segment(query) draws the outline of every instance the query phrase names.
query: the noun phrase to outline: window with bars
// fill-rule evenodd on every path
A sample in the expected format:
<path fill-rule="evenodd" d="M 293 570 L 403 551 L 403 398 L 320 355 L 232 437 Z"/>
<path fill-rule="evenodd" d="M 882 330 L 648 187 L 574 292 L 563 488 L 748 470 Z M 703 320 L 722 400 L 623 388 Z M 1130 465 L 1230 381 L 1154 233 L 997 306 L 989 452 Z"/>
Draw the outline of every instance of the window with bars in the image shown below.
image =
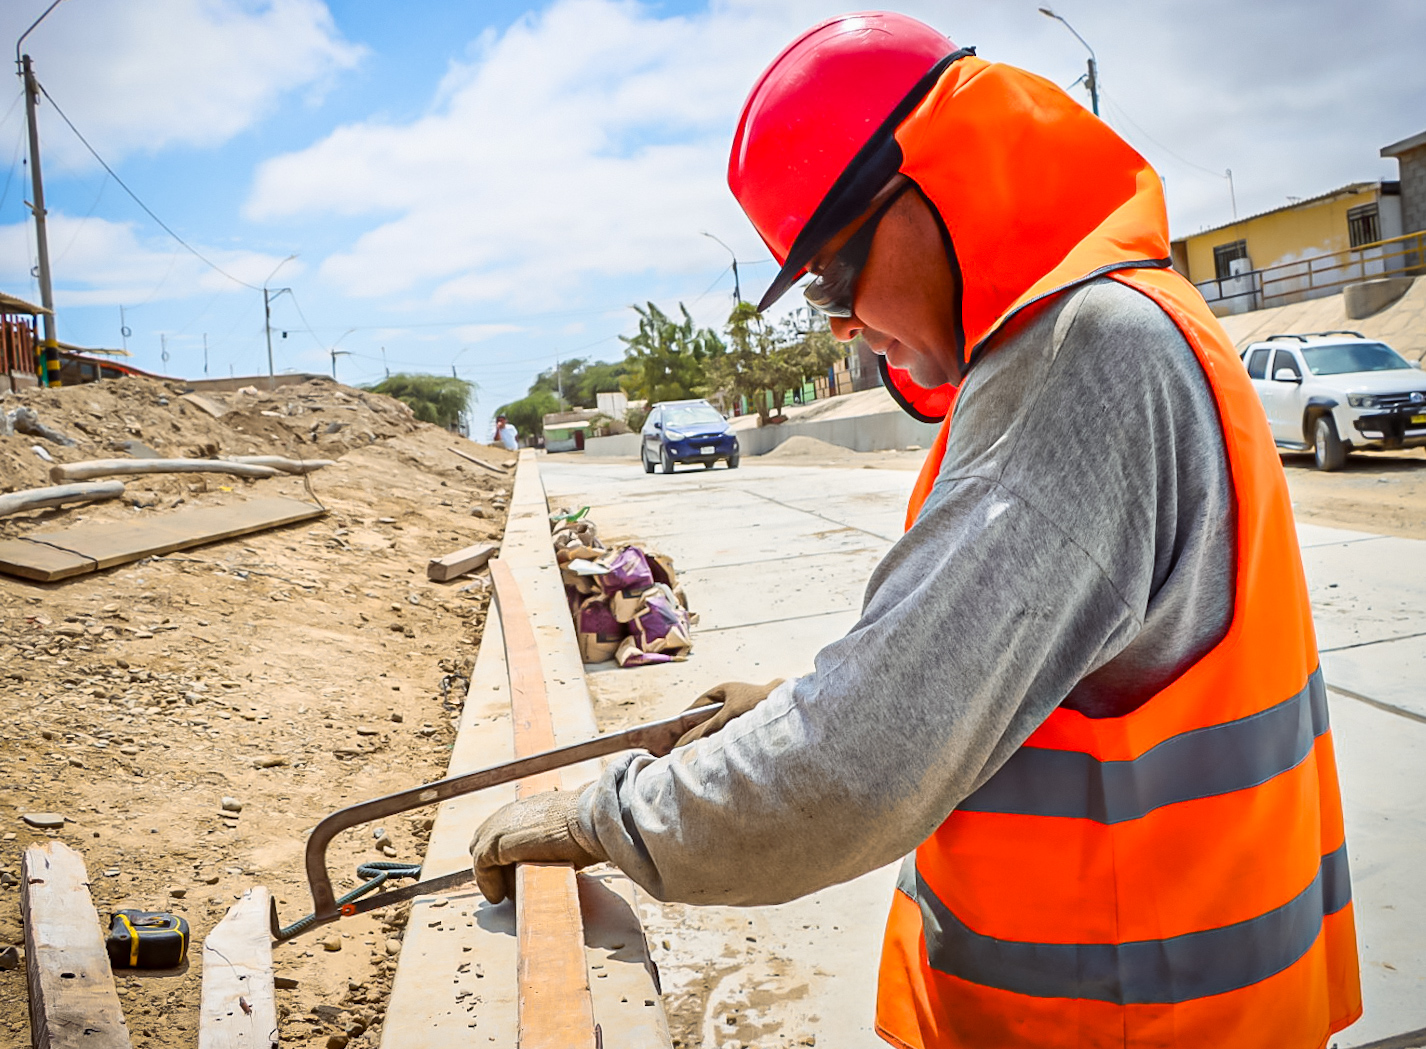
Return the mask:
<path fill-rule="evenodd" d="M 1232 271 L 1232 263 L 1239 259 L 1249 259 L 1245 240 L 1241 239 L 1233 242 L 1215 246 L 1213 250 L 1214 254 L 1215 273 L 1216 279 L 1223 280 L 1234 275 Z"/>
<path fill-rule="evenodd" d="M 1348 210 L 1347 217 L 1350 248 L 1357 248 L 1381 240 L 1378 203 L 1374 202 L 1369 204 L 1357 206 Z"/>

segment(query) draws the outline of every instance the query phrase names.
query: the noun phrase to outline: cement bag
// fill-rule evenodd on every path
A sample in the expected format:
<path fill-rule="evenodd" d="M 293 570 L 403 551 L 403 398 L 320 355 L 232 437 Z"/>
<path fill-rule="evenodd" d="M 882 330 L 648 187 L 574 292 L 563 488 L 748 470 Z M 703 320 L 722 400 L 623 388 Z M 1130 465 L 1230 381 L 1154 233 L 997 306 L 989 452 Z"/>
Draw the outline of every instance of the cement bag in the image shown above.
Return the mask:
<path fill-rule="evenodd" d="M 667 653 L 647 653 L 640 650 L 634 637 L 630 636 L 623 639 L 616 652 L 615 659 L 620 667 L 634 667 L 685 660 L 685 655 L 674 656 Z"/>
<path fill-rule="evenodd" d="M 605 560 L 610 572 L 600 577 L 600 585 L 606 594 L 631 589 L 640 590 L 654 584 L 654 578 L 643 551 L 636 547 L 628 546 L 622 549 L 610 560 Z"/>
<path fill-rule="evenodd" d="M 691 648 L 691 639 L 687 617 L 668 585 L 654 584 L 641 595 L 640 607 L 628 624 L 628 632 L 643 653 L 660 653 L 677 656 L 686 654 Z"/>
<path fill-rule="evenodd" d="M 606 600 L 601 596 L 593 596 L 582 601 L 575 615 L 578 644 L 582 661 L 586 663 L 599 663 L 613 658 L 625 637 L 625 628 L 614 616 Z"/>
<path fill-rule="evenodd" d="M 614 617 L 621 623 L 627 623 L 633 619 L 642 606 L 643 595 L 650 588 L 646 587 L 641 587 L 617 591 L 607 596 Z"/>

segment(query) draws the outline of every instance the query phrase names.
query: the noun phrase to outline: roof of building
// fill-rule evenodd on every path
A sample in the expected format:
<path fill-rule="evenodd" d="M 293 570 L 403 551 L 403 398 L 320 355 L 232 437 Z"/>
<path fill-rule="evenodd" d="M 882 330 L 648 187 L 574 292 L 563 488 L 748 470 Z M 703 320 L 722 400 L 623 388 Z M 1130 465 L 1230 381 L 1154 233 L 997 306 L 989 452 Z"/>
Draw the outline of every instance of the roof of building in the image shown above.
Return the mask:
<path fill-rule="evenodd" d="M 1380 153 L 1381 157 L 1394 157 L 1419 147 L 1426 146 L 1426 130 L 1415 135 L 1392 144 L 1381 148 Z"/>
<path fill-rule="evenodd" d="M 0 291 L 0 312 L 24 314 L 32 316 L 38 316 L 51 313 L 51 311 Z"/>
<path fill-rule="evenodd" d="M 77 354 L 93 354 L 109 356 L 121 356 L 126 357 L 131 356 L 130 352 L 124 349 L 88 347 L 79 346 L 61 341 L 57 341 L 58 348 L 62 351 Z"/>
<path fill-rule="evenodd" d="M 1225 223 L 1176 238 L 1175 241 L 1184 241 L 1191 238 L 1217 232 L 1231 227 L 1240 225 L 1268 215 L 1304 207 L 1339 196 L 1360 193 L 1372 188 L 1381 188 L 1382 181 L 1371 181 L 1350 183 L 1310 198 L 1295 201 L 1246 216 Z"/>

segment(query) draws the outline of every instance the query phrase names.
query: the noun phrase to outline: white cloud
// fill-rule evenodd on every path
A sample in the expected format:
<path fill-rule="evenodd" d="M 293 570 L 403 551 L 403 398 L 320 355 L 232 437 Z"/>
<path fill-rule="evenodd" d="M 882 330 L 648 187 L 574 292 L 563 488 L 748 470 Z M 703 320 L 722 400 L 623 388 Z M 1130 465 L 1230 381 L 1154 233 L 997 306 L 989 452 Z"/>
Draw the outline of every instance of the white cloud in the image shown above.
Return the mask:
<path fill-rule="evenodd" d="M 48 225 L 57 307 L 112 305 L 183 299 L 202 294 L 237 292 L 256 294 L 218 273 L 170 239 L 141 237 L 139 224 L 93 218 L 81 219 L 51 210 Z M 32 284 L 29 269 L 33 255 L 33 227 L 28 222 L 0 226 L 0 287 L 25 288 Z M 259 286 L 282 258 L 258 252 L 225 250 L 195 245 L 202 254 L 241 281 Z M 282 276 L 287 279 L 301 272 L 299 260 L 284 265 Z"/>
<path fill-rule="evenodd" d="M 245 214 L 259 222 L 357 221 L 365 230 L 323 262 L 319 273 L 338 293 L 410 307 L 449 309 L 477 303 L 497 316 L 588 303 L 593 285 L 625 289 L 657 283 L 701 286 L 728 261 L 722 249 L 698 233 L 712 230 L 748 261 L 766 255 L 723 183 L 727 151 L 742 99 L 762 68 L 799 31 L 844 7 L 838 0 L 717 0 L 697 15 L 666 17 L 631 0 L 556 0 L 499 33 L 487 32 L 448 70 L 426 113 L 404 124 L 374 118 L 338 128 L 307 149 L 271 159 L 259 168 Z M 1202 4 L 1067 3 L 1058 6 L 1098 49 L 1108 119 L 1153 161 L 1164 165 L 1176 233 L 1228 218 L 1226 183 L 1210 172 L 1233 166 L 1242 212 L 1281 203 L 1287 194 L 1307 196 L 1355 178 L 1393 174 L 1376 156 L 1378 146 L 1418 130 L 1426 82 L 1410 41 L 1426 31 L 1425 9 L 1406 0 L 1367 0 L 1348 11 L 1332 0 L 1268 0 L 1246 7 L 1234 0 L 1204 0 Z M 910 0 L 903 6 L 989 58 L 1020 65 L 1066 83 L 1083 70 L 1084 52 L 1063 27 L 1024 5 Z M 746 283 L 753 296 L 773 270 L 761 266 Z M 1189 161 L 1186 165 L 1147 138 L 1148 133 Z"/>
<path fill-rule="evenodd" d="M 260 220 L 329 214 L 378 218 L 351 246 L 324 261 L 321 274 L 349 293 L 363 297 L 413 292 L 438 304 L 493 303 L 530 309 L 557 304 L 592 276 L 618 277 L 658 270 L 675 273 L 717 271 L 723 250 L 698 234 L 713 229 L 750 256 L 764 253 L 722 183 L 727 144 L 743 95 L 759 69 L 802 17 L 780 11 L 770 32 L 758 33 L 765 19 L 757 10 L 660 19 L 636 4 L 594 0 L 561 0 L 541 14 L 522 19 L 501 36 L 478 40 L 469 59 L 450 68 L 430 112 L 406 126 L 372 122 L 343 127 L 307 150 L 271 160 L 260 168 L 246 214 Z M 749 47 L 748 39 L 767 40 L 765 48 Z"/>
<path fill-rule="evenodd" d="M 341 40 L 326 5 L 318 0 L 84 0 L 60 5 L 25 41 L 25 50 L 34 57 L 37 76 L 95 147 L 112 162 L 130 152 L 154 152 L 172 145 L 211 147 L 225 142 L 271 111 L 285 92 L 322 82 L 359 61 L 362 50 Z M 54 120 L 45 127 L 46 163 L 78 167 L 90 163 L 81 146 Z M 9 0 L 0 6 L 0 39 L 13 40 L 48 6 L 40 0 Z"/>

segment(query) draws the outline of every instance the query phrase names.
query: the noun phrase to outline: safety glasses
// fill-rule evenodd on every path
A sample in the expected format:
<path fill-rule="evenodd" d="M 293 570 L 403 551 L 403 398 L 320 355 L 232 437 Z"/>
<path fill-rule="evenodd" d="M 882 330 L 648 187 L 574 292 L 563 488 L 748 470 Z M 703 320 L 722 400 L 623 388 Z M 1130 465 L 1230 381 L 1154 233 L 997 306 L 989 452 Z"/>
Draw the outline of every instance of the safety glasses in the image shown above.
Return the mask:
<path fill-rule="evenodd" d="M 853 301 L 856 285 L 867 260 L 880 221 L 890 208 L 911 185 L 909 181 L 900 185 L 861 226 L 803 290 L 804 296 L 809 305 L 827 317 L 848 318 L 853 315 Z"/>

